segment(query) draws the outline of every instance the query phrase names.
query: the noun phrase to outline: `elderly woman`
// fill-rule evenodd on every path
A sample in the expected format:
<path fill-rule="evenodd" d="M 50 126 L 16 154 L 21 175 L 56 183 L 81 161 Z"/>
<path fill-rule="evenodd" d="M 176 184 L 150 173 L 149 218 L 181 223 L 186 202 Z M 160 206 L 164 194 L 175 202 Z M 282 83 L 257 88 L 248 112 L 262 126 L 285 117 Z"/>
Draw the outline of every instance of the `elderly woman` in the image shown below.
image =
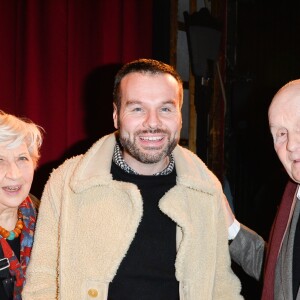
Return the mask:
<path fill-rule="evenodd" d="M 33 196 L 29 195 L 34 173 L 39 157 L 39 151 L 42 141 L 42 137 L 40 127 L 28 120 L 22 120 L 12 115 L 0 111 L 0 300 L 21 299 L 21 293 L 24 283 L 26 268 L 29 261 L 33 239 L 36 217 L 36 212 L 38 201 Z"/>

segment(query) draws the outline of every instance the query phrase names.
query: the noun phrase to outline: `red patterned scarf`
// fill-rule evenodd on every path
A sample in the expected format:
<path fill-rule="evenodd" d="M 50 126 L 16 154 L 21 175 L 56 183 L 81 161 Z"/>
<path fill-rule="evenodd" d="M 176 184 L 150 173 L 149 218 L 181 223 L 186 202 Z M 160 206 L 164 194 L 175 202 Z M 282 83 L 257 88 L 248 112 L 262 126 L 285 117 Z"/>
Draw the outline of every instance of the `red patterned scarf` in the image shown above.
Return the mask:
<path fill-rule="evenodd" d="M 23 216 L 23 220 L 24 226 L 21 233 L 20 238 L 21 247 L 20 248 L 20 262 L 12 250 L 10 246 L 6 240 L 0 234 L 0 241 L 3 251 L 5 257 L 9 259 L 10 264 L 10 268 L 9 268 L 11 276 L 15 276 L 16 280 L 14 288 L 13 300 L 21 300 L 21 294 L 23 287 L 25 279 L 26 269 L 29 262 L 33 241 L 33 237 L 35 228 L 36 218 L 36 211 L 31 200 L 29 196 L 21 203 L 19 208 Z"/>

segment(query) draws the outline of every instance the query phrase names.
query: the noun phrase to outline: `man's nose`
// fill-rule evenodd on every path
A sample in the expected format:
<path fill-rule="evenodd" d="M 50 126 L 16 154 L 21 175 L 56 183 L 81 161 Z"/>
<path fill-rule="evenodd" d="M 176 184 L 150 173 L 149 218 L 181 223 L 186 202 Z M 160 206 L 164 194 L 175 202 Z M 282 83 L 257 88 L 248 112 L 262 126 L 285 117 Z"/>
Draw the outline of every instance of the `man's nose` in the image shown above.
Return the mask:
<path fill-rule="evenodd" d="M 290 131 L 288 135 L 287 150 L 291 152 L 292 152 L 300 148 L 300 133 L 298 132 L 294 133 L 290 133 Z"/>
<path fill-rule="evenodd" d="M 154 129 L 161 127 L 162 123 L 161 119 L 158 112 L 154 111 L 149 111 L 151 112 L 148 112 L 144 121 L 143 124 L 144 127 Z"/>

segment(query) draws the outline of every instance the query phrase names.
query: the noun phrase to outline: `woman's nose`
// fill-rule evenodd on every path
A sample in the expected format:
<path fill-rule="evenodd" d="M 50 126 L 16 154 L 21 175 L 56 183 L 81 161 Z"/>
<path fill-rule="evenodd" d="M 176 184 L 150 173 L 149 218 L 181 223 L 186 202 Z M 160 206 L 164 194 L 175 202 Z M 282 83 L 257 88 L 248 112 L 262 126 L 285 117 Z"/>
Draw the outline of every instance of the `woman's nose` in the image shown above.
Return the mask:
<path fill-rule="evenodd" d="M 6 177 L 13 179 L 18 179 L 21 175 L 21 174 L 20 170 L 18 166 L 15 162 L 12 162 L 8 164 L 7 167 L 6 173 Z"/>

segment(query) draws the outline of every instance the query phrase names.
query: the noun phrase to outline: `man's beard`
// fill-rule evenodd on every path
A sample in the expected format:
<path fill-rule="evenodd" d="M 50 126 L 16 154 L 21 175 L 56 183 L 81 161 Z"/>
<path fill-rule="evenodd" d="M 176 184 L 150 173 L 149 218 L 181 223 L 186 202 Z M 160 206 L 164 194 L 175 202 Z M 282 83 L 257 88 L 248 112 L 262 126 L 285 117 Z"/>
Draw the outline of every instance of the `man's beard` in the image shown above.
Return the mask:
<path fill-rule="evenodd" d="M 136 132 L 134 135 L 133 143 L 130 139 L 126 138 L 119 133 L 119 140 L 123 148 L 123 150 L 130 154 L 134 158 L 140 162 L 147 164 L 151 164 L 160 162 L 166 157 L 170 155 L 178 143 L 179 137 L 178 139 L 174 138 L 170 139 L 170 132 L 158 129 L 156 130 L 145 130 Z M 168 138 L 168 143 L 164 148 L 160 149 L 162 147 L 149 147 L 141 149 L 135 144 L 139 134 L 146 134 L 148 133 L 161 133 L 165 134 Z M 153 154 L 151 154 L 151 151 L 156 152 Z M 150 150 L 150 153 L 145 151 Z"/>

